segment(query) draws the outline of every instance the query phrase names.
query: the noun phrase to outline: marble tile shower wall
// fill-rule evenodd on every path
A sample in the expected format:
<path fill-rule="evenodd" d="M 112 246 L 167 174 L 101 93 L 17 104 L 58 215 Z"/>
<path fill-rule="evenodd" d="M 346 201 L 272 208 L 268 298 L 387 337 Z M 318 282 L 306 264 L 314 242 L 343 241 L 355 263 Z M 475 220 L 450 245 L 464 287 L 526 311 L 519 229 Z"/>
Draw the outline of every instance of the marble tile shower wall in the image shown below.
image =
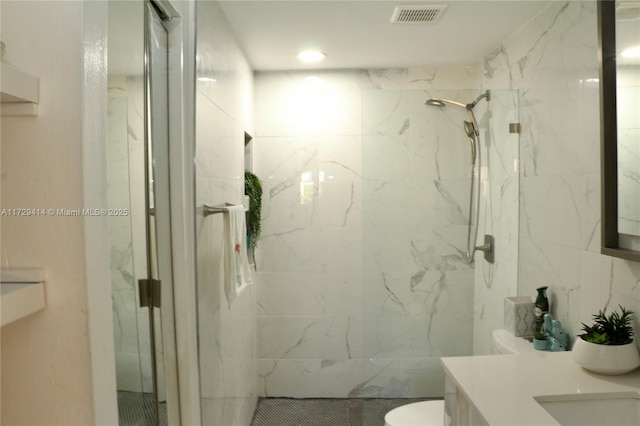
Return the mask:
<path fill-rule="evenodd" d="M 470 160 L 469 146 L 461 126 L 465 112 L 424 106 L 423 101 L 433 96 L 470 100 L 479 94 L 479 78 L 474 67 L 447 69 L 409 69 L 362 71 L 272 72 L 256 73 L 256 112 L 255 167 L 264 184 L 263 213 L 263 234 L 257 253 L 258 270 L 257 293 L 259 322 L 258 345 L 259 394 L 265 396 L 316 397 L 401 397 L 441 395 L 443 379 L 438 357 L 472 353 L 473 269 L 464 260 Z"/>
<path fill-rule="evenodd" d="M 109 76 L 109 111 L 108 199 L 110 207 L 130 209 L 130 215 L 110 218 L 111 263 L 113 287 L 114 333 L 116 353 L 116 369 L 118 390 L 141 392 L 151 392 L 153 388 L 152 381 L 149 326 L 147 309 L 139 308 L 136 280 L 146 278 L 146 257 L 142 254 L 146 253 L 144 166 L 143 78 L 134 76 Z M 159 372 L 160 390 L 164 390 L 162 372 Z M 162 361 L 162 352 L 155 354 Z"/>
<path fill-rule="evenodd" d="M 600 255 L 600 191 L 599 112 L 596 1 L 555 2 L 509 38 L 484 60 L 483 86 L 494 88 L 518 88 L 521 94 L 520 105 L 522 127 L 520 159 L 520 228 L 519 295 L 534 295 L 536 287 L 543 284 L 550 285 L 552 313 L 561 320 L 571 335 L 578 334 L 581 322 L 589 321 L 591 314 L 604 307 L 615 308 L 620 304 L 640 313 L 640 264 Z M 636 330 L 640 330 L 640 322 L 636 321 Z"/>
<path fill-rule="evenodd" d="M 213 215 L 206 218 L 201 214 L 203 204 L 214 205 L 228 203 L 240 204 L 244 193 L 244 131 L 252 133 L 252 73 L 238 45 L 218 2 L 197 2 L 198 23 L 197 28 L 196 138 L 196 252 L 198 307 L 198 329 L 202 418 L 202 423 L 209 425 L 250 425 L 257 401 L 256 390 L 256 316 L 255 287 L 250 286 L 242 292 L 230 307 L 224 295 L 221 255 L 223 244 L 223 215 Z"/>
<path fill-rule="evenodd" d="M 257 73 L 255 77 L 256 95 L 256 132 L 254 162 L 255 172 L 263 180 L 263 233 L 257 249 L 258 347 L 259 394 L 263 396 L 326 397 L 346 397 L 359 382 L 362 365 L 362 306 L 361 175 L 361 96 L 358 73 L 324 73 L 320 74 Z"/>

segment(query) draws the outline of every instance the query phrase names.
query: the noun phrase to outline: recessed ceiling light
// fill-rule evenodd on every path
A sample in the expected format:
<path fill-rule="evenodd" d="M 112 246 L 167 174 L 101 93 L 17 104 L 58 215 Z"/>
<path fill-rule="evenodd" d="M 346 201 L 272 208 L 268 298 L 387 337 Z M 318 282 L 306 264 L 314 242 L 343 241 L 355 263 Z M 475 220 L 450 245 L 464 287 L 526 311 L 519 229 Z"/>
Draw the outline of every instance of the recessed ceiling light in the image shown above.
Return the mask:
<path fill-rule="evenodd" d="M 216 82 L 217 80 L 213 78 L 207 77 L 199 77 L 197 80 L 201 82 Z"/>
<path fill-rule="evenodd" d="M 322 60 L 326 57 L 326 54 L 322 52 L 313 50 L 306 50 L 308 51 L 303 51 L 298 54 L 297 57 L 301 62 L 307 62 L 309 63 L 314 62 L 318 62 Z"/>
<path fill-rule="evenodd" d="M 627 58 L 631 58 L 640 57 L 640 46 L 636 46 L 625 50 L 621 52 L 621 56 Z"/>

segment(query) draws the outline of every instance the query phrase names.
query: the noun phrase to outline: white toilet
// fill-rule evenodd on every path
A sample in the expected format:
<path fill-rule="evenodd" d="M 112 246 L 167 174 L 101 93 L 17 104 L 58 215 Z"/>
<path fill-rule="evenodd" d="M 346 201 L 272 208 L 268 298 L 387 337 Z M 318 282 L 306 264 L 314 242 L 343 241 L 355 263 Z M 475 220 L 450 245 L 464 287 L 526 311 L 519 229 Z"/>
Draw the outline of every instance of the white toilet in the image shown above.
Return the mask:
<path fill-rule="evenodd" d="M 431 401 L 425 401 L 404 405 L 396 408 L 388 412 L 385 416 L 385 426 L 440 426 L 444 424 L 444 400 L 435 400 Z"/>
<path fill-rule="evenodd" d="M 409 404 L 398 407 L 388 412 L 385 416 L 385 426 L 442 426 L 444 423 L 444 400 L 434 400 L 414 403 Z M 522 338 L 514 336 L 503 328 L 499 330 L 494 330 L 492 334 L 492 352 L 495 354 L 512 354 L 535 351 L 533 348 L 532 343 Z"/>
<path fill-rule="evenodd" d="M 529 341 L 521 337 L 514 337 L 511 333 L 504 329 L 501 329 L 492 331 L 492 350 L 493 354 L 513 354 L 531 352 L 535 352 L 532 342 Z"/>

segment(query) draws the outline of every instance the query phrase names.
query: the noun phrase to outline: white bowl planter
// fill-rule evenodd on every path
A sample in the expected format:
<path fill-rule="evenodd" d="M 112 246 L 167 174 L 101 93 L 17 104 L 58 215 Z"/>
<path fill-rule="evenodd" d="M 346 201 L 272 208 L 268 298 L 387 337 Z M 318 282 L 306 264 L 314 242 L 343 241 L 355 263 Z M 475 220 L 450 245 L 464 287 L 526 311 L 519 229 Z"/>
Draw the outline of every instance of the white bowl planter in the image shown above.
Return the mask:
<path fill-rule="evenodd" d="M 578 336 L 572 349 L 574 360 L 586 370 L 599 374 L 608 375 L 620 375 L 631 371 L 640 366 L 640 355 L 636 346 L 635 341 L 625 345 L 604 345 L 587 342 Z"/>

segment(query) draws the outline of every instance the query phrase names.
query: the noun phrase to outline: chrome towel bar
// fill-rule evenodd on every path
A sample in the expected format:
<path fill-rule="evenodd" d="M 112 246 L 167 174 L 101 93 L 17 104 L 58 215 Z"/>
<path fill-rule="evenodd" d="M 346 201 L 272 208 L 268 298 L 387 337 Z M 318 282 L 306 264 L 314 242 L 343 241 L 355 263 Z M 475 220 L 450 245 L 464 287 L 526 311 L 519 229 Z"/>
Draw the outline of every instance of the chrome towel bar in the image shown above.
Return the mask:
<path fill-rule="evenodd" d="M 205 204 L 203 206 L 203 216 L 207 217 L 207 216 L 215 214 L 223 213 L 228 212 L 227 206 L 232 205 L 230 204 L 212 206 Z"/>
<path fill-rule="evenodd" d="M 213 206 L 205 204 L 203 206 L 203 216 L 207 217 L 207 216 L 215 214 L 223 213 L 227 213 L 228 211 L 228 207 L 233 206 L 235 205 L 230 203 L 226 203 L 223 205 L 217 205 Z M 245 206 L 245 211 L 247 210 Z"/>

